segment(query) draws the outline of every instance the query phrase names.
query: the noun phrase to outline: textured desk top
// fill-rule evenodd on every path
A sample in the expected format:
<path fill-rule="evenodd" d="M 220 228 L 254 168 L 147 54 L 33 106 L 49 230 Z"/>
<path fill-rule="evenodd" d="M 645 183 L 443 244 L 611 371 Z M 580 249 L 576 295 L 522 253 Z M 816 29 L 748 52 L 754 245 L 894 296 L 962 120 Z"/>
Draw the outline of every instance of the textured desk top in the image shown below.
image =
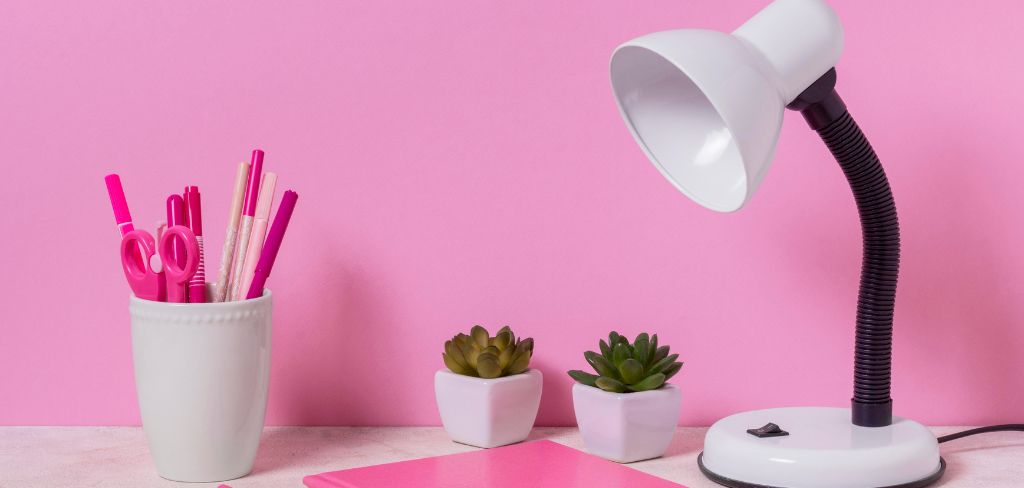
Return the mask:
<path fill-rule="evenodd" d="M 62 486 L 145 487 L 218 486 L 214 484 L 182 484 L 161 479 L 155 473 L 141 428 L 128 427 L 0 427 L 0 487 L 55 487 Z M 349 427 L 270 427 L 265 429 L 253 474 L 227 483 L 234 488 L 277 487 L 301 487 L 302 476 L 321 472 L 473 450 L 474 448 L 451 442 L 440 427 L 419 427 L 354 428 Z M 1008 487 L 1024 485 L 1024 434 L 1011 432 L 980 435 L 950 442 L 941 447 L 949 468 L 937 487 Z M 630 464 L 633 468 L 695 488 L 718 487 L 700 474 L 695 461 L 702 444 L 705 428 L 680 428 L 664 458 Z M 549 439 L 576 448 L 583 448 L 576 428 L 535 428 L 530 439 Z M 932 430 L 939 435 L 965 429 L 959 427 L 936 427 Z"/>

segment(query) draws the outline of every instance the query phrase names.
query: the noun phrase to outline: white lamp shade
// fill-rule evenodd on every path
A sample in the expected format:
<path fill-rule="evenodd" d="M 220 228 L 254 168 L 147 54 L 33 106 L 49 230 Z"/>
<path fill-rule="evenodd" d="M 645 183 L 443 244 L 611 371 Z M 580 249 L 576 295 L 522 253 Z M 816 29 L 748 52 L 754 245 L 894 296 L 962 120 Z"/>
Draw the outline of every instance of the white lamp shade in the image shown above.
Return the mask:
<path fill-rule="evenodd" d="M 842 29 L 834 12 L 822 0 L 776 0 L 732 34 L 703 30 L 672 30 L 645 35 L 619 46 L 613 54 L 610 69 L 613 88 L 621 114 L 640 146 L 662 174 L 687 196 L 711 210 L 730 212 L 741 208 L 759 186 L 772 160 L 786 104 L 837 63 L 842 47 Z"/>

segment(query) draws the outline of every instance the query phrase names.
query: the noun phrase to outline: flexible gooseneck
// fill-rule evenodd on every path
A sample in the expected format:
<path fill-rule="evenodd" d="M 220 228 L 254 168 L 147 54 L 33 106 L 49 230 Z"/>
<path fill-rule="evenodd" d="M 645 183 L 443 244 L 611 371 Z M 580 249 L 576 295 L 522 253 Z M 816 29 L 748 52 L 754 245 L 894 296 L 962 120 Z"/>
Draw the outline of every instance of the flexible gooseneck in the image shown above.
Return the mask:
<path fill-rule="evenodd" d="M 854 385 L 852 404 L 852 422 L 857 426 L 876 427 L 892 424 L 891 364 L 894 307 L 900 256 L 900 240 L 897 212 L 888 180 L 877 156 L 835 90 L 836 74 L 833 68 L 814 83 L 791 103 L 787 108 L 800 111 L 812 129 L 818 133 L 843 170 L 853 192 L 861 222 L 864 249 L 857 308 Z"/>

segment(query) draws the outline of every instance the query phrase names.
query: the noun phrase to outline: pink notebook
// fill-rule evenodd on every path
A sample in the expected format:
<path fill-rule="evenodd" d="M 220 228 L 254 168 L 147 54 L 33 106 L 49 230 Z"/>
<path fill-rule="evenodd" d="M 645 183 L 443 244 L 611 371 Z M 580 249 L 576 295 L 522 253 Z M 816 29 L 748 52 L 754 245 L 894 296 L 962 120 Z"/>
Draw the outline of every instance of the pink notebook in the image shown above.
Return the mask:
<path fill-rule="evenodd" d="M 308 476 L 302 481 L 310 488 L 534 488 L 613 487 L 647 488 L 679 488 L 683 486 L 550 441 L 545 440 L 471 452 L 344 470 Z"/>

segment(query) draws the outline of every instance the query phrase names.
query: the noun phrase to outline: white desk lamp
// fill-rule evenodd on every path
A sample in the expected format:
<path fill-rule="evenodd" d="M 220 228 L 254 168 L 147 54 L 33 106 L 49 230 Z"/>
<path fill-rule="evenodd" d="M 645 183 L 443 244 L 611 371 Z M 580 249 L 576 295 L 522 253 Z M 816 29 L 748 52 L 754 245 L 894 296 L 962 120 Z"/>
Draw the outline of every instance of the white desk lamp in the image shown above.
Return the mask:
<path fill-rule="evenodd" d="M 699 461 L 702 471 L 714 481 L 730 487 L 844 488 L 925 486 L 939 479 L 945 468 L 935 436 L 919 423 L 893 416 L 890 392 L 892 321 L 899 262 L 899 232 L 896 210 L 887 179 L 878 159 L 835 90 L 835 65 L 843 48 L 843 30 L 836 13 L 822 0 L 776 0 L 731 34 L 705 30 L 677 30 L 648 34 L 617 47 L 610 62 L 611 80 L 621 114 L 639 145 L 663 175 L 688 197 L 713 210 L 727 212 L 738 210 L 751 198 L 771 163 L 785 108 L 799 110 L 839 162 L 853 190 L 862 225 L 864 250 L 857 314 L 854 390 L 851 408 L 796 407 L 753 411 L 736 414 L 718 421 L 709 429 Z"/>

